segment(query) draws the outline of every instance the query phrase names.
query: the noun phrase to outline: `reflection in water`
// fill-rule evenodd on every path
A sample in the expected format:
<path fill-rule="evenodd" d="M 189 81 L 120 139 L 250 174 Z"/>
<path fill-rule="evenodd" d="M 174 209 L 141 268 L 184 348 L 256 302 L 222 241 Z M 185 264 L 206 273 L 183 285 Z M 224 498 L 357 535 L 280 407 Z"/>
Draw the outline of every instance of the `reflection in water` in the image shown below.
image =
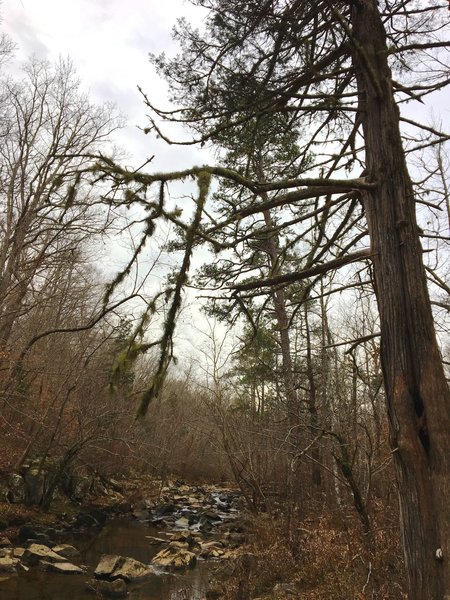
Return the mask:
<path fill-rule="evenodd" d="M 82 559 L 76 563 L 86 565 L 87 571 L 85 575 L 64 575 L 42 572 L 35 568 L 26 573 L 22 573 L 5 581 L 0 581 L 0 600 L 95 600 L 97 595 L 86 590 L 85 581 L 90 578 L 102 554 L 116 554 L 131 557 L 148 564 L 161 547 L 150 544 L 146 536 L 158 536 L 158 530 L 141 523 L 126 521 L 110 522 L 100 533 L 78 534 L 67 540 L 79 549 Z M 129 585 L 129 600 L 199 600 L 204 595 L 211 569 L 211 563 L 199 562 L 195 568 L 176 575 L 156 575 L 143 582 Z"/>

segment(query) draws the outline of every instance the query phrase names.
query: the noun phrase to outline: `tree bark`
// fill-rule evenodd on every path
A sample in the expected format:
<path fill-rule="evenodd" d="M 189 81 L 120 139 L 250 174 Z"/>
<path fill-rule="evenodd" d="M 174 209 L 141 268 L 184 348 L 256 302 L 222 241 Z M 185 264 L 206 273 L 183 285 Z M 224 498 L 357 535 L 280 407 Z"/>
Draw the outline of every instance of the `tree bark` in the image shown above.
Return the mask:
<path fill-rule="evenodd" d="M 399 111 L 394 99 L 391 74 L 387 60 L 386 37 L 376 0 L 358 0 L 353 3 L 352 12 L 354 65 L 356 69 L 360 111 L 365 140 L 368 180 L 377 182 L 377 190 L 361 192 L 369 228 L 375 284 L 381 327 L 381 356 L 394 459 L 400 499 L 405 556 L 410 600 L 450 600 L 450 513 L 449 508 L 450 486 L 450 393 L 445 378 L 435 332 L 416 218 L 414 194 L 403 151 L 399 127 Z"/>

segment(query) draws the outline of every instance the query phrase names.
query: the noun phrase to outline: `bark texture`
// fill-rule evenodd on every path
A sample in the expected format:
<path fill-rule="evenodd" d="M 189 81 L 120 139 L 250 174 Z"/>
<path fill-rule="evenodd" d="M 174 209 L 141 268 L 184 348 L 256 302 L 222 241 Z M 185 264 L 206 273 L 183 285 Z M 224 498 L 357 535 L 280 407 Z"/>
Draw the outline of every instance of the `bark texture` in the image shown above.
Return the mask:
<path fill-rule="evenodd" d="M 376 0 L 357 0 L 353 5 L 352 12 L 354 65 L 356 69 L 360 108 L 366 146 L 366 162 L 369 180 L 379 183 L 376 191 L 362 191 L 372 248 L 375 283 L 381 326 L 381 355 L 401 509 L 405 554 L 410 600 L 448 600 L 450 596 L 450 512 L 449 508 L 450 488 L 450 393 L 445 378 L 435 333 L 416 217 L 414 194 L 404 156 L 399 128 L 399 111 L 394 99 L 391 73 L 387 62 L 386 37 Z"/>

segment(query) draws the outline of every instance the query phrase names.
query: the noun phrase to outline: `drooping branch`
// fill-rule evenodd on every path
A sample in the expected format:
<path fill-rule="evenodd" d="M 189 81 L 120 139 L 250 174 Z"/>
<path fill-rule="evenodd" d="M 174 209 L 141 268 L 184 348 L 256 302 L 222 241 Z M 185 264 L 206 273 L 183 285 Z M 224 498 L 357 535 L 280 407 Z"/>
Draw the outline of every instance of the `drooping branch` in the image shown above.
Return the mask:
<path fill-rule="evenodd" d="M 196 236 L 199 227 L 211 180 L 211 175 L 206 171 L 199 171 L 197 179 L 199 191 L 194 217 L 186 235 L 184 258 L 176 279 L 171 304 L 164 325 L 164 332 L 161 340 L 160 351 L 160 356 L 156 372 L 151 387 L 144 393 L 138 410 L 137 417 L 144 417 L 151 401 L 158 396 L 164 382 L 167 371 L 173 356 L 173 337 L 176 325 L 176 318 L 181 307 L 182 293 L 184 287 L 186 283 Z"/>

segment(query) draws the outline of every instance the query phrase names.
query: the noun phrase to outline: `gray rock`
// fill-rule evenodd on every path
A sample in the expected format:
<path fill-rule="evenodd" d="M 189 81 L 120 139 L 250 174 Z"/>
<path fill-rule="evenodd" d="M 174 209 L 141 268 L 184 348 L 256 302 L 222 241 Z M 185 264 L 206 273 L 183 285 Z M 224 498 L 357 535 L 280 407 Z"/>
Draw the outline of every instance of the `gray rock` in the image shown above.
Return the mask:
<path fill-rule="evenodd" d="M 67 562 L 52 562 L 41 560 L 39 563 L 39 568 L 45 571 L 58 573 L 63 574 L 82 574 L 83 570 L 79 567 L 71 563 Z"/>
<path fill-rule="evenodd" d="M 22 558 L 23 562 L 27 565 L 32 566 L 39 564 L 40 561 L 45 561 L 54 563 L 58 563 L 65 562 L 63 557 L 56 553 L 52 550 L 44 545 L 36 544 L 31 544 L 25 551 Z"/>

